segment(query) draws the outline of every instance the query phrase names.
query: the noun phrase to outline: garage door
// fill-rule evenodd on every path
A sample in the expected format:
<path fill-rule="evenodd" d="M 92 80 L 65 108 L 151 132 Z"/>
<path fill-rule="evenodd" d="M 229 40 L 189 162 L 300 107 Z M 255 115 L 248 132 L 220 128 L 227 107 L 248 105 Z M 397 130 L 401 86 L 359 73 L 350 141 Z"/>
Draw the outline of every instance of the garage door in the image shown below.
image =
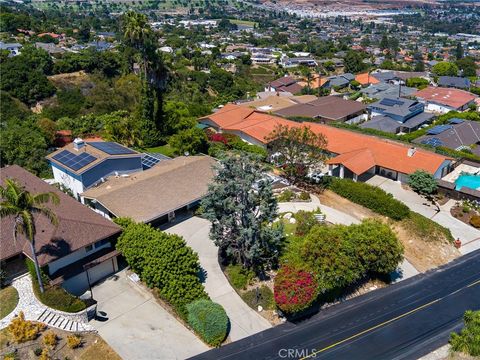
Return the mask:
<path fill-rule="evenodd" d="M 112 274 L 115 270 L 114 261 L 116 261 L 116 257 L 111 259 L 107 260 L 98 265 L 87 270 L 90 281 L 92 285 L 96 282 Z"/>

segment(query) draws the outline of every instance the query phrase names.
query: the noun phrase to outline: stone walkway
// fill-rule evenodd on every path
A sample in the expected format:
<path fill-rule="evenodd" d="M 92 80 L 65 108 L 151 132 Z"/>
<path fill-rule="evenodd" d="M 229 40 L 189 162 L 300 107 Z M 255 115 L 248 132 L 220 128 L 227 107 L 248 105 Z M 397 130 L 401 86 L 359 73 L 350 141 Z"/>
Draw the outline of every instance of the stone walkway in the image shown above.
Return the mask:
<path fill-rule="evenodd" d="M 85 311 L 76 314 L 72 313 L 67 313 L 52 309 L 39 302 L 34 293 L 31 280 L 30 275 L 26 274 L 16 279 L 12 282 L 12 286 L 18 291 L 19 297 L 19 301 L 14 310 L 0 321 L 0 329 L 6 328 L 14 317 L 16 317 L 22 310 L 26 320 L 32 320 L 42 322 L 49 326 L 68 331 L 76 332 L 91 331 L 96 331 L 93 327 L 87 323 Z"/>

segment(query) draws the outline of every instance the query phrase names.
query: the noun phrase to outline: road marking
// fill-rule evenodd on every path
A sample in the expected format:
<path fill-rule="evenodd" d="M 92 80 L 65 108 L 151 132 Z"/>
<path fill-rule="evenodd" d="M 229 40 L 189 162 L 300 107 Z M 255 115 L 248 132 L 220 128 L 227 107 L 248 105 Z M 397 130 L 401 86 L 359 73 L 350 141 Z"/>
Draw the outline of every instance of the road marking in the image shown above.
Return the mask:
<path fill-rule="evenodd" d="M 356 334 L 342 340 L 316 351 L 311 353 L 304 357 L 298 360 L 303 360 L 308 359 L 315 356 L 320 353 L 324 352 L 341 344 L 361 336 L 367 333 L 398 320 L 411 314 L 417 312 L 438 302 L 451 295 L 455 294 L 464 289 L 480 284 L 480 279 L 462 288 L 461 288 L 449 294 L 425 304 L 418 307 L 398 316 L 371 327 Z"/>

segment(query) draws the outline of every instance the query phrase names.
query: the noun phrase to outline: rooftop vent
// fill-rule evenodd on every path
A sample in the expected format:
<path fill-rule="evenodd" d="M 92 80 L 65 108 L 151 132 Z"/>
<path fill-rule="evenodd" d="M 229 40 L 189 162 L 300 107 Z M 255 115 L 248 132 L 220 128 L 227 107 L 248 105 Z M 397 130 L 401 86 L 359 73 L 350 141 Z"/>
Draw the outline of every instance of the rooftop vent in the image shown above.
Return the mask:
<path fill-rule="evenodd" d="M 414 147 L 412 147 L 408 149 L 407 153 L 408 157 L 412 157 L 415 153 L 416 152 L 416 148 Z"/>
<path fill-rule="evenodd" d="M 75 138 L 75 140 L 73 142 L 74 146 L 74 150 L 78 151 L 85 147 L 85 142 L 80 138 Z"/>

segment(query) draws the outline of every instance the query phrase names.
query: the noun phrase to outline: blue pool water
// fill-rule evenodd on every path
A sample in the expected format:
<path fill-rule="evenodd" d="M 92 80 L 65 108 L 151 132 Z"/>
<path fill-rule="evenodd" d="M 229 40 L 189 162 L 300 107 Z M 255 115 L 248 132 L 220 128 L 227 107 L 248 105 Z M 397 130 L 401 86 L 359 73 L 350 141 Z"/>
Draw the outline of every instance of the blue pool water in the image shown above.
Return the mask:
<path fill-rule="evenodd" d="M 455 182 L 456 186 L 456 190 L 460 190 L 463 187 L 467 187 L 472 189 L 476 189 L 480 188 L 480 176 L 478 175 L 460 175 Z"/>

